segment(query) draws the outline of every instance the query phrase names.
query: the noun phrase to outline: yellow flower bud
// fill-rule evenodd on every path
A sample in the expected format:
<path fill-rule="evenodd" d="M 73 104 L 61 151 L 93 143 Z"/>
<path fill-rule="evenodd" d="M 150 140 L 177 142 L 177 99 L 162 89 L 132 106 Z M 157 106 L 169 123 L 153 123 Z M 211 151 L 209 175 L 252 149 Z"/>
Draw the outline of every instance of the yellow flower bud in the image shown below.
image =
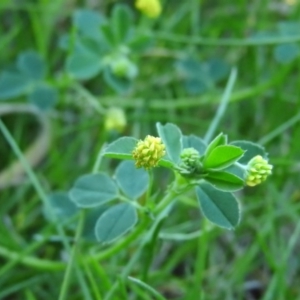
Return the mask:
<path fill-rule="evenodd" d="M 136 0 L 135 5 L 135 7 L 143 13 L 150 18 L 154 18 L 158 17 L 161 13 L 162 8 L 159 0 Z"/>
<path fill-rule="evenodd" d="M 247 165 L 246 176 L 245 180 L 247 185 L 250 186 L 254 186 L 259 184 L 266 180 L 268 176 L 272 174 L 272 170 L 273 166 L 272 165 L 268 163 L 268 161 L 261 156 L 257 155 L 250 160 Z"/>
<path fill-rule="evenodd" d="M 143 140 L 139 140 L 135 148 L 132 153 L 133 157 L 135 161 L 135 165 L 138 169 L 142 167 L 146 169 L 150 169 L 157 166 L 157 165 L 159 161 L 165 154 L 165 145 L 164 145 L 159 137 L 154 137 L 149 135 Z"/>
<path fill-rule="evenodd" d="M 127 124 L 126 117 L 123 110 L 119 108 L 113 107 L 112 107 L 108 109 L 106 114 L 105 117 L 104 126 L 107 131 L 111 130 L 115 130 L 119 132 L 122 132 L 126 125 Z"/>

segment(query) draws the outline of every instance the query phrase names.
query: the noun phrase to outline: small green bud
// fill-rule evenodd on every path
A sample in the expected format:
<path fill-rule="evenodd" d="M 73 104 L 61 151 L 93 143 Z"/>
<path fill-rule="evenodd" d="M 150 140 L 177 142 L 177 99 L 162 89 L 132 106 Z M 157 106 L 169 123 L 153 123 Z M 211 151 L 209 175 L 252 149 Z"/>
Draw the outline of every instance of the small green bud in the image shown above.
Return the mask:
<path fill-rule="evenodd" d="M 188 166 L 195 166 L 195 164 L 199 161 L 200 157 L 200 155 L 198 151 L 196 149 L 192 148 L 187 148 L 183 150 L 180 155 L 182 162 Z"/>
<path fill-rule="evenodd" d="M 112 72 L 115 76 L 120 77 L 124 77 L 130 79 L 132 79 L 136 77 L 138 72 L 138 70 L 135 64 L 130 61 L 126 56 L 118 56 L 120 57 L 115 57 L 110 63 Z"/>
<path fill-rule="evenodd" d="M 192 148 L 186 148 L 180 153 L 181 162 L 178 168 L 177 169 L 182 176 L 189 177 L 197 176 L 201 174 L 202 169 L 202 165 L 200 161 L 200 155 L 198 151 L 196 149 Z"/>
<path fill-rule="evenodd" d="M 272 165 L 268 163 L 268 161 L 258 154 L 257 156 L 253 157 L 248 163 L 246 169 L 246 178 L 245 176 L 246 185 L 250 186 L 254 186 L 259 184 L 265 181 L 270 174 L 271 176 L 273 167 Z"/>
<path fill-rule="evenodd" d="M 159 137 L 154 137 L 149 135 L 143 140 L 139 140 L 135 148 L 132 153 L 133 157 L 135 161 L 135 166 L 138 168 L 144 167 L 147 170 L 157 166 L 157 165 L 159 161 L 165 154 L 165 145 L 164 145 Z"/>

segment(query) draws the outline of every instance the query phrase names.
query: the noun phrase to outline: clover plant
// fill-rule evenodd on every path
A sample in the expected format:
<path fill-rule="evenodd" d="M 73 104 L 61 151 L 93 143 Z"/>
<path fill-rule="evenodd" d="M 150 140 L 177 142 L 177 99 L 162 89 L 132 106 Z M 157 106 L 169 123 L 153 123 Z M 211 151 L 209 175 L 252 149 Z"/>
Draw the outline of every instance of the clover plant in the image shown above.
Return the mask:
<path fill-rule="evenodd" d="M 227 229 L 234 229 L 240 221 L 240 205 L 233 192 L 243 189 L 246 185 L 254 186 L 263 182 L 271 174 L 272 166 L 268 162 L 267 155 L 261 146 L 247 141 L 228 141 L 227 135 L 220 133 L 207 145 L 200 137 L 193 135 L 183 135 L 180 129 L 172 123 L 165 124 L 157 123 L 158 138 L 149 135 L 143 140 L 138 140 L 132 137 L 122 137 L 106 146 L 101 153 L 102 157 L 124 160 L 117 168 L 113 176 L 100 172 L 84 175 L 75 182 L 69 193 L 69 198 L 80 208 L 92 208 L 106 204 L 107 208 L 98 218 L 94 229 L 98 242 L 109 243 L 114 241 L 131 230 L 134 226 L 138 226 L 136 230 L 146 230 L 147 225 L 170 209 L 176 203 L 178 196 L 193 189 L 200 208 L 204 216 L 214 224 Z M 154 202 L 151 196 L 151 185 L 152 169 L 156 167 L 169 168 L 174 174 L 174 180 L 170 184 L 163 198 Z M 135 229 L 130 233 L 135 235 Z"/>

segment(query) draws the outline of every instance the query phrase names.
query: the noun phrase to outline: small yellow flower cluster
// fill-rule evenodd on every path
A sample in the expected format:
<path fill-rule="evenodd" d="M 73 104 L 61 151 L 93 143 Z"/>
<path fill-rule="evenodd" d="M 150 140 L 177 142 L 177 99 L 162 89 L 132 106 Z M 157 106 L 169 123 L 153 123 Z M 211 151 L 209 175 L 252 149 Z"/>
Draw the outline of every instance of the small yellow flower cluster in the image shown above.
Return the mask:
<path fill-rule="evenodd" d="M 162 142 L 160 138 L 148 135 L 144 140 L 140 140 L 137 144 L 135 148 L 132 153 L 133 157 L 135 161 L 135 166 L 138 168 L 144 167 L 147 170 L 152 168 L 156 166 L 161 158 L 165 155 L 165 146 Z"/>
<path fill-rule="evenodd" d="M 117 132 L 122 132 L 126 126 L 127 123 L 125 114 L 123 110 L 119 108 L 115 107 L 112 107 L 108 109 L 106 113 L 104 122 L 104 126 L 107 131 L 114 130 L 119 131 Z"/>
<path fill-rule="evenodd" d="M 248 186 L 254 186 L 259 184 L 265 181 L 270 174 L 271 176 L 273 167 L 272 165 L 268 163 L 268 161 L 261 156 L 257 155 L 250 160 L 247 166 L 246 177 L 245 179 Z"/>
<path fill-rule="evenodd" d="M 150 18 L 154 18 L 158 17 L 161 13 L 162 10 L 160 1 L 158 0 L 137 0 L 135 3 L 135 7 L 143 13 Z"/>

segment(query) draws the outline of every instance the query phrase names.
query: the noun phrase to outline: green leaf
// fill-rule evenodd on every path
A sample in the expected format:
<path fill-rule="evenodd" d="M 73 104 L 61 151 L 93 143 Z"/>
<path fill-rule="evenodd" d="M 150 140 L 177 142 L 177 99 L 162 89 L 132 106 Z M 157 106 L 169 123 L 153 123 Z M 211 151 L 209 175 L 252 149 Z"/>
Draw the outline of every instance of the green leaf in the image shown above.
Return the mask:
<path fill-rule="evenodd" d="M 228 172 L 226 173 L 230 173 L 242 179 L 243 181 L 245 173 L 245 169 L 242 166 L 236 165 L 235 164 L 230 166 L 229 167 L 224 169 L 223 171 Z"/>
<path fill-rule="evenodd" d="M 132 14 L 129 8 L 126 6 L 122 4 L 117 4 L 114 8 L 112 14 L 112 20 L 111 20 L 113 31 L 114 29 L 114 34 L 119 44 L 127 41 L 132 23 Z"/>
<path fill-rule="evenodd" d="M 50 86 L 44 84 L 36 87 L 29 95 L 29 102 L 30 102 L 35 105 L 40 109 L 44 111 L 49 109 L 53 107 L 57 101 L 58 96 L 57 94 L 57 90 L 54 88 Z"/>
<path fill-rule="evenodd" d="M 217 225 L 229 229 L 234 229 L 238 225 L 240 217 L 240 212 L 239 205 L 235 197 L 231 193 L 225 192 L 220 191 L 216 189 L 211 185 L 207 183 L 202 183 L 196 188 L 196 192 L 200 205 L 201 210 L 206 218 Z"/>
<path fill-rule="evenodd" d="M 211 141 L 209 145 L 207 146 L 205 156 L 206 154 L 206 156 L 210 154 L 212 150 L 218 146 L 222 145 L 226 145 L 227 143 L 227 135 L 225 135 L 222 133 L 221 133 Z"/>
<path fill-rule="evenodd" d="M 231 192 L 239 190 L 243 188 L 244 186 L 244 180 L 237 176 L 231 173 L 223 171 L 213 171 L 208 173 L 208 174 L 204 179 L 214 186 L 215 188 L 219 190 Z"/>
<path fill-rule="evenodd" d="M 245 152 L 243 156 L 237 161 L 242 164 L 246 164 L 255 156 L 260 155 L 264 158 L 267 159 L 268 156 L 266 152 L 265 151 L 264 147 L 263 147 L 258 144 L 252 142 L 244 141 L 240 140 L 242 141 L 236 141 L 229 143 L 232 145 L 242 148 Z"/>
<path fill-rule="evenodd" d="M 205 142 L 200 138 L 194 135 L 190 135 L 188 136 L 183 136 L 183 149 L 187 148 L 191 148 L 191 147 L 195 149 L 202 155 L 204 154 L 207 146 Z"/>
<path fill-rule="evenodd" d="M 189 57 L 187 58 L 180 59 L 176 62 L 175 66 L 179 75 L 183 79 L 184 85 L 188 93 L 193 94 L 197 94 L 205 92 L 208 88 L 212 87 L 213 83 L 210 77 L 209 70 L 207 63 L 203 63 L 195 59 Z"/>
<path fill-rule="evenodd" d="M 66 67 L 67 71 L 77 79 L 84 80 L 90 79 L 97 75 L 100 72 L 102 68 L 102 63 L 100 57 L 90 53 L 77 53 L 73 54 L 67 58 Z"/>
<path fill-rule="evenodd" d="M 95 227 L 95 233 L 98 241 L 104 243 L 108 243 L 112 242 L 120 237 L 130 230 L 137 222 L 137 213 L 135 208 L 131 204 L 127 203 L 122 203 L 112 207 L 103 213 L 98 220 Z"/>
<path fill-rule="evenodd" d="M 296 21 L 289 21 L 291 20 L 287 21 L 278 22 L 277 27 L 279 32 L 281 36 L 298 36 L 299 34 L 300 22 Z"/>
<path fill-rule="evenodd" d="M 199 61 L 193 58 L 189 57 L 185 57 L 176 61 L 175 66 L 176 69 L 179 74 L 184 78 L 190 78 L 199 79 L 203 81 L 207 80 L 209 76 L 208 67 L 206 64 Z"/>
<path fill-rule="evenodd" d="M 230 69 L 230 65 L 223 60 L 219 58 L 213 58 L 208 61 L 208 63 L 209 73 L 212 80 L 216 82 L 217 82 L 224 79 L 229 75 Z"/>
<path fill-rule="evenodd" d="M 105 40 L 105 41 L 110 47 L 115 48 L 117 46 L 117 42 L 113 32 L 113 29 L 110 24 L 103 24 L 100 29 L 103 37 Z"/>
<path fill-rule="evenodd" d="M 98 207 L 91 209 L 86 210 L 86 216 L 84 222 L 84 226 L 82 234 L 82 237 L 88 241 L 97 242 L 97 240 L 95 234 L 95 229 L 96 223 L 100 216 L 110 207 L 109 204 L 105 204 Z"/>
<path fill-rule="evenodd" d="M 3 72 L 0 78 L 0 99 L 4 100 L 20 96 L 25 93 L 28 92 L 31 86 L 31 83 L 29 79 L 23 75 L 14 73 L 7 72 Z"/>
<path fill-rule="evenodd" d="M 203 93 L 207 91 L 211 86 L 211 84 L 207 81 L 202 80 L 204 79 L 196 78 L 188 78 L 184 80 L 184 86 L 188 94 L 193 95 L 195 95 Z"/>
<path fill-rule="evenodd" d="M 84 175 L 77 179 L 74 185 L 69 192 L 69 196 L 72 201 L 79 207 L 94 207 L 108 202 L 118 197 L 118 189 L 114 181 L 110 177 L 103 173 L 98 173 L 96 174 L 90 174 Z"/>
<path fill-rule="evenodd" d="M 287 64 L 291 62 L 296 59 L 299 55 L 300 54 L 300 50 L 298 45 L 294 43 L 290 43 L 288 44 L 284 44 L 276 46 L 274 50 L 274 57 L 276 61 L 283 64 Z"/>
<path fill-rule="evenodd" d="M 87 53 L 92 55 L 98 59 L 96 60 L 100 60 L 103 65 L 106 64 L 102 61 L 107 53 L 105 52 L 109 51 L 109 47 L 108 46 L 105 42 L 103 38 L 101 38 L 97 39 L 97 40 L 86 37 L 81 37 L 80 39 L 76 39 L 74 47 L 74 53 L 79 54 L 83 54 L 85 55 Z"/>
<path fill-rule="evenodd" d="M 218 146 L 212 150 L 209 154 L 204 157 L 203 164 L 204 168 L 209 169 L 223 169 L 231 165 L 239 159 L 241 158 L 244 153 L 244 150 L 243 150 L 239 147 L 231 145 L 220 145 L 222 146 Z"/>
<path fill-rule="evenodd" d="M 122 137 L 108 145 L 104 150 L 103 155 L 109 157 L 119 159 L 128 159 L 132 160 L 132 152 L 136 146 L 138 141 L 138 140 L 132 137 Z"/>
<path fill-rule="evenodd" d="M 182 150 L 182 134 L 179 128 L 175 125 L 171 123 L 168 123 L 164 125 L 159 124 L 161 123 L 156 123 L 157 130 L 159 135 L 162 140 L 162 141 L 166 147 L 166 151 L 167 155 L 170 159 L 170 160 L 176 164 L 179 163 L 180 159 L 180 154 Z"/>
<path fill-rule="evenodd" d="M 17 66 L 20 71 L 25 75 L 34 80 L 40 80 L 44 78 L 46 71 L 46 66 L 44 61 L 39 54 L 33 51 L 28 51 L 21 53 L 18 57 L 17 62 Z"/>
<path fill-rule="evenodd" d="M 128 43 L 128 47 L 135 53 L 139 53 L 143 52 L 147 50 L 154 45 L 154 39 L 152 36 L 145 34 L 144 30 L 142 33 L 136 32 L 133 36 Z"/>
<path fill-rule="evenodd" d="M 95 39 L 99 38 L 101 36 L 100 29 L 101 26 L 106 23 L 104 16 L 94 11 L 86 9 L 82 9 L 76 11 L 73 16 L 73 22 L 76 27 L 80 30 L 80 32 L 89 37 Z"/>
<path fill-rule="evenodd" d="M 113 74 L 109 68 L 105 68 L 104 71 L 104 78 L 107 84 L 113 89 L 120 94 L 128 92 L 132 85 L 130 80 L 124 77 L 118 77 Z"/>
<path fill-rule="evenodd" d="M 47 219 L 53 222 L 58 221 L 65 221 L 76 214 L 79 210 L 75 204 L 71 201 L 68 195 L 68 193 L 64 192 L 54 192 L 48 195 L 48 200 L 53 210 L 55 216 L 54 216 L 48 212 L 50 211 L 44 207 L 44 214 Z"/>
<path fill-rule="evenodd" d="M 124 193 L 131 199 L 135 200 L 145 193 L 147 189 L 149 182 L 149 177 L 148 172 L 142 169 L 137 169 L 135 166 L 133 161 L 124 161 L 119 164 L 116 170 L 115 175 L 116 180 L 119 186 Z"/>

